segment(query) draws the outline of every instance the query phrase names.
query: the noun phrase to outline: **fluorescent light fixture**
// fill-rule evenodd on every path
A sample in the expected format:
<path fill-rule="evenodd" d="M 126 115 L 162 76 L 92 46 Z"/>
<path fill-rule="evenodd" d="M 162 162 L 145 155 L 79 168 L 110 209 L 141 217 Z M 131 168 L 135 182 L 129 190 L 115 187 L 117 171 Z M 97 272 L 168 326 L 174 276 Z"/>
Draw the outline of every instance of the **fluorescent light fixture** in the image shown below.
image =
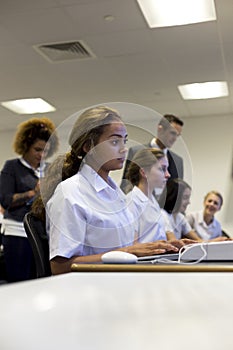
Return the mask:
<path fill-rule="evenodd" d="M 183 25 L 189 24 L 216 20 L 216 13 L 215 9 L 214 0 L 137 0 L 143 14 L 150 28 L 163 27 Z"/>
<path fill-rule="evenodd" d="M 177 86 L 179 87 L 178 88 L 183 98 L 183 99 L 187 100 L 192 99 L 205 99 L 222 97 L 227 96 L 229 95 L 227 83 L 225 82 L 216 81 L 216 82 L 193 83 L 191 84 Z"/>
<path fill-rule="evenodd" d="M 52 112 L 56 110 L 55 108 L 44 100 L 40 98 L 29 98 L 27 99 L 22 99 L 3 102 L 1 102 L 1 105 L 10 110 L 16 113 L 21 114 L 32 114 L 41 113 Z"/>

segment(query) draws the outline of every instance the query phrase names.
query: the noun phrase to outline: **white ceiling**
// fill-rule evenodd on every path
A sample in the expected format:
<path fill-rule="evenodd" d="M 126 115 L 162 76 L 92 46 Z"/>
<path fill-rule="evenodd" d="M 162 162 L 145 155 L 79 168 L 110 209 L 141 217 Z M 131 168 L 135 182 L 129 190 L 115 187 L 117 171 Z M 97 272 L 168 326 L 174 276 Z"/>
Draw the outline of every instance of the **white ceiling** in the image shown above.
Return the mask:
<path fill-rule="evenodd" d="M 57 125 L 77 111 L 95 104 L 117 101 L 135 103 L 149 107 L 161 113 L 173 113 L 183 118 L 194 116 L 224 115 L 233 114 L 233 0 L 215 0 L 218 21 L 175 27 L 149 29 L 141 13 L 136 0 L 8 0 L 0 2 L 0 78 L 1 84 L 0 101 L 33 97 L 42 97 L 57 108 L 56 112 L 47 114 Z M 72 41 L 81 40 L 88 45 L 96 57 L 92 59 L 82 60 L 74 60 L 58 63 L 50 63 L 33 48 L 34 45 Z M 183 101 L 177 89 L 177 84 L 208 81 L 227 80 L 230 93 L 229 97 L 205 100 Z M 20 122 L 33 116 L 20 116 L 0 106 L 0 130 L 12 129 Z M 107 15 L 113 15 L 115 20 L 107 21 L 103 18 Z"/>

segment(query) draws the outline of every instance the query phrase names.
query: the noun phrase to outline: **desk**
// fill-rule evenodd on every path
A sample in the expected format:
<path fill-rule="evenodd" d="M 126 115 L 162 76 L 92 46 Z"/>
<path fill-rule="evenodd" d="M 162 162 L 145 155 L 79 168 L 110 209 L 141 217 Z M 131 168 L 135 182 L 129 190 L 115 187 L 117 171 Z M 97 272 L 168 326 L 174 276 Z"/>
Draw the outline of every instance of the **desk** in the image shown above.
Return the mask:
<path fill-rule="evenodd" d="M 164 264 L 81 264 L 73 263 L 70 269 L 74 272 L 155 272 L 214 272 L 233 272 L 233 264 L 200 263 L 195 265 L 182 265 L 170 264 L 172 265 Z"/>
<path fill-rule="evenodd" d="M 233 273 L 169 273 L 136 273 L 126 272 L 84 273 L 74 272 L 68 274 L 0 286 L 0 303 L 1 307 L 0 318 L 0 346 L 2 350 L 64 350 L 68 349 L 85 350 L 194 350 L 200 349 L 211 350 L 232 350 L 233 297 Z"/>

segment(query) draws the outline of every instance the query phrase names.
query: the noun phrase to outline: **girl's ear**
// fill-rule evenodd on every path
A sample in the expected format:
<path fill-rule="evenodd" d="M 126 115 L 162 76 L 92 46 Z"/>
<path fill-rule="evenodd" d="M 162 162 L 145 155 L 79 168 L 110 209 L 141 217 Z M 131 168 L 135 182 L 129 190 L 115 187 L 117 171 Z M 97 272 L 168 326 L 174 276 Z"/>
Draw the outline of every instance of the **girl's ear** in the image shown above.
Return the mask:
<path fill-rule="evenodd" d="M 86 154 L 90 151 L 91 147 L 91 141 L 89 140 L 85 142 L 83 146 L 83 149 Z"/>
<path fill-rule="evenodd" d="M 141 178 L 147 178 L 147 176 L 145 170 L 142 168 L 140 168 L 139 173 Z"/>

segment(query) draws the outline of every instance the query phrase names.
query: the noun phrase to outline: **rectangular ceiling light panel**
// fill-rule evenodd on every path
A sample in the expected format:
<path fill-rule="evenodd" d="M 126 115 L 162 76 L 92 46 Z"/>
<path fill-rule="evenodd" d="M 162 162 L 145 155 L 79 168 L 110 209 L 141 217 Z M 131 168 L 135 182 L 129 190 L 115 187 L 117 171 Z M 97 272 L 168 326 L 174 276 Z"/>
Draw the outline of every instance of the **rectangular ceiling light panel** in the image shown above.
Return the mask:
<path fill-rule="evenodd" d="M 216 13 L 215 9 L 214 0 L 137 0 L 143 14 L 150 28 L 163 27 L 183 25 L 216 20 Z"/>
<path fill-rule="evenodd" d="M 40 98 L 29 98 L 27 99 L 21 99 L 3 102 L 1 102 L 1 105 L 6 108 L 16 113 L 21 114 L 30 114 L 43 113 L 52 112 L 56 110 L 55 108 L 44 100 Z"/>
<path fill-rule="evenodd" d="M 229 95 L 228 86 L 226 82 L 222 81 L 223 82 L 217 81 L 219 82 L 213 82 L 195 83 L 183 85 L 178 86 L 178 88 L 182 97 L 186 100 L 201 99 L 205 99 L 222 97 L 227 96 Z"/>

